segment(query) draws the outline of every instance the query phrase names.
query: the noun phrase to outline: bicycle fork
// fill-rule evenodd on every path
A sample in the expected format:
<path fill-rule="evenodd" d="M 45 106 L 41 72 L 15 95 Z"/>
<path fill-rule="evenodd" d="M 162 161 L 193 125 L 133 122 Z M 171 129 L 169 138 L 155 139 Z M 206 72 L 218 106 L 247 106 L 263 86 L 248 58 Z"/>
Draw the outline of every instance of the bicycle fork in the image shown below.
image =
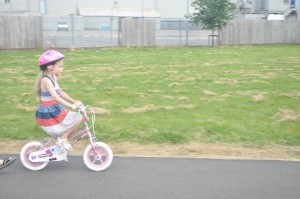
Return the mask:
<path fill-rule="evenodd" d="M 87 123 L 84 122 L 87 135 L 88 135 L 90 143 L 92 147 L 93 152 L 96 160 L 97 160 L 101 159 L 101 155 L 97 149 L 96 142 L 95 136 L 94 138 L 92 134 L 93 133 L 91 133 L 89 128 L 87 124 Z"/>

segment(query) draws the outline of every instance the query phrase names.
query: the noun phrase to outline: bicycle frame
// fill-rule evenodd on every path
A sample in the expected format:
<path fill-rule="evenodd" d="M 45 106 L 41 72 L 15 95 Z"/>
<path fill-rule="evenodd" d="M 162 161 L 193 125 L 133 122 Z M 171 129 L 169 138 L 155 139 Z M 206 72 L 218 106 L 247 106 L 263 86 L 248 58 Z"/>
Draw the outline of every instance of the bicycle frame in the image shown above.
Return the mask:
<path fill-rule="evenodd" d="M 82 135 L 73 141 L 69 143 L 72 145 L 74 145 L 79 141 L 87 136 L 89 137 L 89 140 L 93 150 L 95 153 L 95 155 L 97 155 L 96 152 L 97 153 L 95 149 L 95 138 L 93 137 L 87 122 L 88 121 L 88 117 L 86 111 L 86 106 L 85 108 L 82 104 L 80 111 L 81 112 L 82 112 L 83 117 L 82 121 L 83 119 L 84 128 L 77 131 L 73 133 L 68 136 L 68 140 L 71 139 L 75 138 L 77 136 Z M 43 148 L 47 146 L 51 141 L 55 141 L 57 140 L 57 136 L 53 136 L 43 144 Z"/>

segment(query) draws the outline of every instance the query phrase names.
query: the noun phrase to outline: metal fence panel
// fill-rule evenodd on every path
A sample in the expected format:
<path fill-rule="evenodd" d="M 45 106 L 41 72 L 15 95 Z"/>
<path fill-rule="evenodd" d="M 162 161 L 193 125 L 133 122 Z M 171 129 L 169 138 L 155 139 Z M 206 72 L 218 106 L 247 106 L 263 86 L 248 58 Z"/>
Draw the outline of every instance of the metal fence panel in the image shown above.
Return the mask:
<path fill-rule="evenodd" d="M 54 47 L 59 48 L 79 48 L 83 47 L 87 48 L 100 47 L 117 47 L 121 45 L 120 40 L 120 33 L 121 31 L 118 17 L 86 17 L 71 16 L 67 17 L 43 17 L 43 24 L 44 48 Z M 149 42 L 149 46 L 183 46 L 187 45 L 192 46 L 204 46 L 209 45 L 208 38 L 210 31 L 204 30 L 197 26 L 195 26 L 183 19 L 150 19 L 153 20 L 155 25 L 154 31 L 154 41 Z M 59 29 L 59 26 L 68 27 L 64 29 Z M 140 46 L 141 42 L 137 42 L 136 46 Z"/>
<path fill-rule="evenodd" d="M 44 48 L 52 47 L 61 48 L 83 48 L 103 47 L 118 46 L 118 18 L 110 17 L 105 18 L 95 17 L 83 17 L 72 16 L 68 17 L 62 17 L 58 18 L 50 17 L 44 17 L 43 21 L 44 37 Z"/>
<path fill-rule="evenodd" d="M 156 29 L 156 45 L 159 46 L 205 46 L 209 45 L 209 39 L 208 37 L 211 31 L 205 30 L 203 29 L 199 26 L 192 25 L 192 23 L 191 22 L 186 20 L 187 19 L 161 19 L 161 20 L 157 22 Z"/>

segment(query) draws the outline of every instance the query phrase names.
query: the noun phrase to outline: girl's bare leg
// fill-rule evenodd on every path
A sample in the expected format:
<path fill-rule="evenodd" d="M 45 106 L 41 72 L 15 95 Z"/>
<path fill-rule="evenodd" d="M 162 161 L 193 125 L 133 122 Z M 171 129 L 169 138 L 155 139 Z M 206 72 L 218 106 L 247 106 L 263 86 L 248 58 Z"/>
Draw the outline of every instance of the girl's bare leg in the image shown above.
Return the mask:
<path fill-rule="evenodd" d="M 77 127 L 81 124 L 82 120 L 81 119 L 77 121 L 74 126 L 64 133 L 61 137 L 61 139 L 67 139 L 70 134 L 76 131 Z"/>

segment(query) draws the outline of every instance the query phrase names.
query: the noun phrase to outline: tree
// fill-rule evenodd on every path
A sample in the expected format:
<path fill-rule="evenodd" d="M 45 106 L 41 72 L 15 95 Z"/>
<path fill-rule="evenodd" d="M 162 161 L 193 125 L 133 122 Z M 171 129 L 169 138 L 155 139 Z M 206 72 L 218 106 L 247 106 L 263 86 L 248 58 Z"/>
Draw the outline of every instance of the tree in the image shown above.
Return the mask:
<path fill-rule="evenodd" d="M 218 32 L 224 27 L 228 24 L 229 20 L 233 19 L 233 12 L 235 8 L 235 4 L 232 3 L 228 0 L 194 0 L 191 5 L 194 7 L 195 11 L 192 15 L 191 18 L 192 23 L 197 25 L 201 25 L 204 29 L 211 30 L 212 30 L 212 46 L 214 46 L 214 34 L 215 30 L 218 30 Z"/>

